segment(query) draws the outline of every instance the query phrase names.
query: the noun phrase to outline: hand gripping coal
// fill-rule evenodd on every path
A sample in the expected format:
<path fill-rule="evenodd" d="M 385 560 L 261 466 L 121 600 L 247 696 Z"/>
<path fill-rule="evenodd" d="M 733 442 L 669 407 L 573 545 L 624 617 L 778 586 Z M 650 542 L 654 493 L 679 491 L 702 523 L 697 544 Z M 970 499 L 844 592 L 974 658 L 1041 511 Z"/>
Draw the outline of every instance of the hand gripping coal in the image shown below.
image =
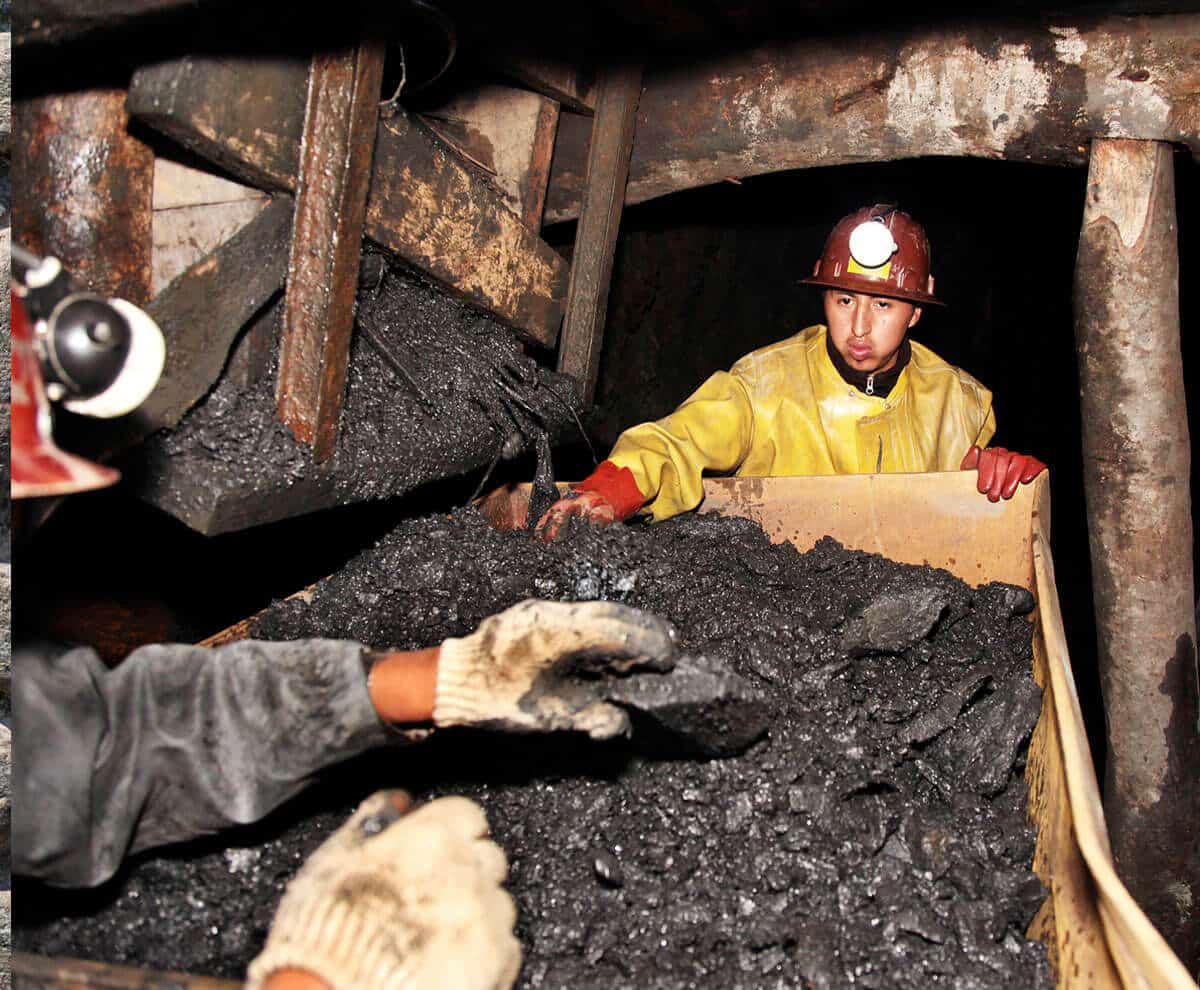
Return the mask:
<path fill-rule="evenodd" d="M 599 740 L 629 734 L 630 718 L 623 709 L 605 700 L 612 686 L 611 676 L 635 669 L 666 671 L 672 669 L 676 635 L 670 624 L 654 615 L 611 602 L 565 603 L 528 600 L 483 621 L 476 632 L 464 638 L 446 640 L 441 647 L 433 723 L 439 726 L 468 725 L 517 731 L 579 730 Z"/>

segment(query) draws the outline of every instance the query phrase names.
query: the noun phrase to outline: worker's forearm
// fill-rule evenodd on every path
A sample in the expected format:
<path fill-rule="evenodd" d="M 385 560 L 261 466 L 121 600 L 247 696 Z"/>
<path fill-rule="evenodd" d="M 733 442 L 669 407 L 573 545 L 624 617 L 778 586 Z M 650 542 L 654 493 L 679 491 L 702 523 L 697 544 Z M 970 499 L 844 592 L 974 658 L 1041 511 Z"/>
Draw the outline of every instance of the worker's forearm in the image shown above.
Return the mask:
<path fill-rule="evenodd" d="M 398 725 L 428 722 L 432 720 L 436 689 L 439 647 L 422 650 L 384 653 L 379 655 L 370 672 L 368 684 L 371 701 L 382 720 Z"/>
<path fill-rule="evenodd" d="M 746 385 L 738 375 L 719 371 L 709 378 L 671 415 L 655 422 L 640 424 L 622 432 L 608 459 L 617 469 L 628 469 L 638 490 L 648 502 L 644 508 L 656 522 L 696 507 L 703 498 L 702 477 L 706 471 L 727 472 L 737 468 L 749 452 L 754 418 L 753 405 Z"/>
<path fill-rule="evenodd" d="M 78 649 L 62 653 L 18 650 L 14 661 L 14 771 L 13 870 L 65 886 L 89 886 L 109 878 L 127 853 L 218 831 L 231 825 L 255 821 L 311 783 L 322 769 L 394 739 L 373 706 L 364 674 L 364 648 L 346 641 L 311 640 L 293 643 L 243 642 L 212 650 L 182 644 L 139 648 L 115 670 L 107 670 L 92 650 Z"/>

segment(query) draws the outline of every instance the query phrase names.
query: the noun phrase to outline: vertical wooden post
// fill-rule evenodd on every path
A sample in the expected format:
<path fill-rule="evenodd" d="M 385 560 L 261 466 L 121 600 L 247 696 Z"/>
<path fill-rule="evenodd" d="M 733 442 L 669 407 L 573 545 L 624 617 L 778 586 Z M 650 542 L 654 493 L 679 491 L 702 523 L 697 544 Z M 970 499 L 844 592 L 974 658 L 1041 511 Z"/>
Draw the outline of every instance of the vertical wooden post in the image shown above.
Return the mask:
<path fill-rule="evenodd" d="M 596 108 L 588 159 L 587 174 L 576 237 L 557 369 L 577 377 L 582 386 L 584 409 L 590 406 L 594 397 L 615 248 L 635 131 L 637 107 L 641 91 L 642 65 L 622 64 L 599 71 L 596 88 Z"/>
<path fill-rule="evenodd" d="M 1195 837 L 1200 820 L 1200 736 L 1197 729 L 1197 686 L 1189 468 L 1190 452 L 1180 347 L 1179 276 L 1172 149 L 1164 142 L 1105 139 L 1093 142 L 1074 290 L 1083 429 L 1084 465 L 1101 676 L 1108 730 L 1105 806 L 1117 869 L 1130 891 L 1191 970 L 1197 965 L 1197 929 L 1191 919 L 1200 901 Z"/>
<path fill-rule="evenodd" d="M 364 223 L 378 117 L 384 50 L 381 41 L 369 40 L 349 50 L 313 57 L 303 131 L 276 394 L 278 415 L 298 439 L 312 446 L 314 462 L 322 462 L 333 452 L 344 394 Z"/>
<path fill-rule="evenodd" d="M 54 255 L 89 290 L 144 305 L 152 297 L 151 233 L 154 157 L 150 149 L 128 133 L 124 89 L 103 89 L 45 96 L 14 102 L 16 134 L 13 143 L 13 240 L 33 252 Z"/>

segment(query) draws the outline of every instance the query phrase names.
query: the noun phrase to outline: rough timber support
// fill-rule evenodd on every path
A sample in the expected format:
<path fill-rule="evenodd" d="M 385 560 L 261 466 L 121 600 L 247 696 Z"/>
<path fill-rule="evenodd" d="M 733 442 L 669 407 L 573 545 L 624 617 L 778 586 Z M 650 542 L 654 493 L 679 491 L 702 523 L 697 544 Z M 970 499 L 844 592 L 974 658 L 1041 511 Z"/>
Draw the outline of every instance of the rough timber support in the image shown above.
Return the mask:
<path fill-rule="evenodd" d="M 410 115 L 402 111 L 381 122 L 375 150 L 375 170 L 367 207 L 366 232 L 371 239 L 435 279 L 472 304 L 489 311 L 534 342 L 548 348 L 557 342 L 567 285 L 568 264 L 504 204 L 501 195 L 476 176 Z"/>
<path fill-rule="evenodd" d="M 296 194 L 296 210 L 290 249 L 276 397 L 279 417 L 298 439 L 311 446 L 315 463 L 324 462 L 334 450 L 345 387 L 367 197 L 383 69 L 384 45 L 373 38 L 347 50 L 315 55 L 311 66 Z"/>
<path fill-rule="evenodd" d="M 1192 915 L 1200 890 L 1194 833 L 1200 817 L 1200 731 L 1198 727 L 1191 509 L 1189 491 L 1190 449 L 1180 346 L 1179 275 L 1172 148 L 1166 143 L 1102 139 L 1092 147 L 1074 290 L 1083 428 L 1084 460 L 1100 670 L 1108 730 L 1105 808 L 1118 874 L 1189 969 L 1200 963 L 1200 940 Z"/>
<path fill-rule="evenodd" d="M 431 112 L 420 115 L 422 122 L 465 158 L 486 171 L 510 208 L 531 231 L 540 232 L 559 115 L 559 104 L 545 96 L 519 88 L 495 84 L 483 84 L 461 94 Z"/>
<path fill-rule="evenodd" d="M 54 255 L 88 290 L 145 305 L 151 295 L 151 231 L 154 161 L 152 150 L 128 133 L 124 89 L 103 89 L 42 96 L 14 103 L 16 136 L 13 146 L 13 240 L 36 253 Z"/>
<path fill-rule="evenodd" d="M 557 340 L 567 285 L 568 264 L 506 206 L 502 195 L 453 156 L 436 138 L 401 109 L 379 122 L 365 228 L 366 236 L 480 308 L 489 311 L 530 340 L 551 348 Z M 299 167 L 307 65 L 297 60 L 229 57 L 218 59 L 189 58 L 139 71 L 131 84 L 130 112 L 200 155 L 261 188 L 294 190 Z"/>
<path fill-rule="evenodd" d="M 1096 137 L 1129 137 L 1182 143 L 1200 157 L 1200 13 L 1130 18 L 979 20 L 864 31 L 851 37 L 813 37 L 707 58 L 658 63 L 647 78 L 639 109 L 638 141 L 630 164 L 627 205 L 720 181 L 792 169 L 931 156 L 955 156 L 1078 165 L 1086 163 L 1088 141 Z M 546 223 L 578 217 L 584 183 L 590 122 L 567 113 L 561 121 L 546 210 Z"/>
<path fill-rule="evenodd" d="M 558 363 L 559 371 L 574 375 L 582 384 L 584 409 L 591 405 L 596 385 L 616 240 L 623 208 L 631 151 L 633 147 L 642 76 L 641 64 L 623 64 L 603 69 L 598 77 L 596 106 L 582 210 L 577 230 Z"/>
<path fill-rule="evenodd" d="M 144 308 L 162 329 L 167 345 L 166 362 L 157 386 L 139 408 L 119 419 L 80 425 L 80 429 L 95 435 L 93 450 L 97 456 L 113 454 L 163 428 L 175 427 L 191 407 L 201 400 L 218 379 L 239 334 L 268 303 L 284 283 L 293 209 L 290 197 L 279 196 L 230 239 L 182 273 Z"/>

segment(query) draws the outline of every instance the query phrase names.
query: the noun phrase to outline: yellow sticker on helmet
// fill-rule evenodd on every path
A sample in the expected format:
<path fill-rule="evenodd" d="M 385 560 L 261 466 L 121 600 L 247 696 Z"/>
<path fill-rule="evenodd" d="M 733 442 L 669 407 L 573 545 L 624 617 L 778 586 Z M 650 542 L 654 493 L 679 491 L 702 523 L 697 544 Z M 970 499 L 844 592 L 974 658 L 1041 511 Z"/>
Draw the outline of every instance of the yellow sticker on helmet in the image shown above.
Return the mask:
<path fill-rule="evenodd" d="M 847 274 L 857 274 L 876 279 L 887 280 L 890 274 L 891 260 L 875 268 L 868 268 L 861 265 L 855 260 L 853 256 L 849 256 L 848 260 L 847 269 Z"/>

